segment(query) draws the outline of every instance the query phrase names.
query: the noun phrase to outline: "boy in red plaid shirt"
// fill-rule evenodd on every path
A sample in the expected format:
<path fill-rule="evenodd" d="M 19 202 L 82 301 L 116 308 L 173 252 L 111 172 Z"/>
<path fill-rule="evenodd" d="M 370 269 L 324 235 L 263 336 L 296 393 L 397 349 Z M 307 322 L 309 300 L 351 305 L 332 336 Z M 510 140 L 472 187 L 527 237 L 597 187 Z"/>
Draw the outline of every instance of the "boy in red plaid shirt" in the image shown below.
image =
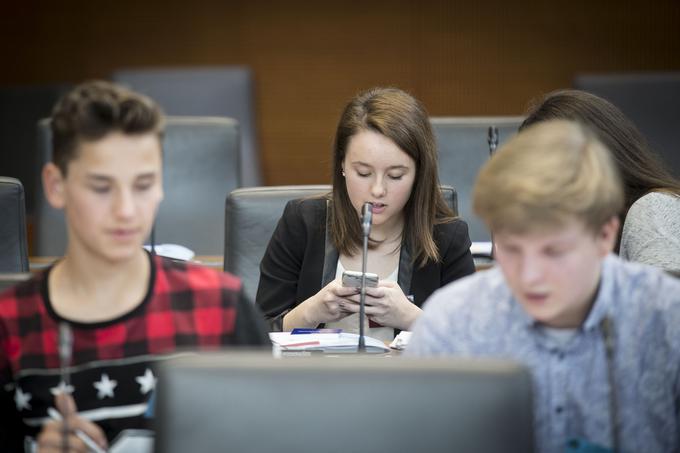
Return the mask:
<path fill-rule="evenodd" d="M 161 141 L 163 124 L 162 112 L 152 100 L 107 82 L 91 82 L 78 86 L 58 103 L 52 115 L 53 156 L 42 172 L 46 197 L 52 206 L 64 210 L 68 228 L 68 246 L 65 256 L 46 271 L 0 295 L 0 451 L 19 451 L 36 439 L 39 451 L 62 451 L 65 437 L 70 451 L 88 451 L 75 429 L 85 433 L 103 448 L 124 429 L 145 427 L 144 414 L 156 382 L 152 364 L 185 349 L 199 350 L 214 349 L 228 345 L 259 345 L 268 343 L 264 324 L 254 305 L 243 299 L 240 280 L 228 274 L 147 254 L 141 246 L 150 231 L 163 194 Z M 60 376 L 59 325 L 69 325 L 73 336 L 69 384 Z M 54 406 L 67 421 L 68 436 L 64 435 L 62 422 L 51 420 L 47 413 Z"/>

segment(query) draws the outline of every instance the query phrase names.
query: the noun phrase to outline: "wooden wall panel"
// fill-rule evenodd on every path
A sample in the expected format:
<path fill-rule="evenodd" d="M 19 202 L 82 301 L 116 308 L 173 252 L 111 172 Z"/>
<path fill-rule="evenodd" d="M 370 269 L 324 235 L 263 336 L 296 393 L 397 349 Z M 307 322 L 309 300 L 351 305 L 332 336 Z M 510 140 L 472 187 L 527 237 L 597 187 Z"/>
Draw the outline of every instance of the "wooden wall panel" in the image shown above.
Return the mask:
<path fill-rule="evenodd" d="M 583 72 L 680 70 L 680 3 L 676 0 L 646 0 L 546 2 L 470 1 L 386 1 L 366 2 L 333 0 L 318 2 L 298 0 L 258 2 L 244 0 L 191 2 L 172 0 L 164 2 L 64 2 L 30 1 L 3 6 L 0 22 L 0 49 L 3 63 L 0 85 L 75 82 L 90 78 L 103 78 L 119 67 L 248 64 L 255 70 L 259 136 L 266 184 L 317 183 L 328 182 L 331 143 L 337 118 L 345 102 L 357 91 L 376 85 L 396 85 L 411 91 L 424 102 L 432 115 L 521 114 L 529 100 L 546 91 L 569 86 L 575 74 Z"/>

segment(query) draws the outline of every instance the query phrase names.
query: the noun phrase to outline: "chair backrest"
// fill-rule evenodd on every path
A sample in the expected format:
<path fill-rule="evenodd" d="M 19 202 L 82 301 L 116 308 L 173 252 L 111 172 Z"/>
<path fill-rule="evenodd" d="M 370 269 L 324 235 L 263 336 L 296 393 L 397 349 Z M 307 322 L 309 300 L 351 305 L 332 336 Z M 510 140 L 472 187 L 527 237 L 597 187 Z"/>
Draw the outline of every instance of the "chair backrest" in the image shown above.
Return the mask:
<path fill-rule="evenodd" d="M 270 239 L 288 201 L 299 198 L 308 197 L 330 193 L 331 185 L 296 185 L 291 186 L 276 186 L 245 188 L 235 190 L 227 197 L 225 209 L 225 233 L 224 269 L 242 278 L 245 294 L 251 301 L 255 299 L 260 275 L 259 266 Z M 442 186 L 442 193 L 449 206 L 456 212 L 457 198 L 455 190 L 448 186 Z"/>
<path fill-rule="evenodd" d="M 434 117 L 430 119 L 437 143 L 439 159 L 439 176 L 441 184 L 455 186 L 458 196 L 458 210 L 460 217 L 468 223 L 471 240 L 475 242 L 483 242 L 490 241 L 490 234 L 482 222 L 473 214 L 471 204 L 471 193 L 477 175 L 481 167 L 489 157 L 488 130 L 489 126 L 496 126 L 499 131 L 499 145 L 503 143 L 516 132 L 523 119 L 523 117 Z"/>
<path fill-rule="evenodd" d="M 0 87 L 0 168 L 3 175 L 20 179 L 24 187 L 26 202 L 26 211 L 30 217 L 34 211 L 34 204 L 37 181 L 35 169 L 37 164 L 35 124 L 42 118 L 49 116 L 55 103 L 70 87 L 66 85 L 51 85 L 44 85 Z"/>
<path fill-rule="evenodd" d="M 221 255 L 223 251 L 224 221 L 222 208 L 226 194 L 239 187 L 238 160 L 239 139 L 237 121 L 226 118 L 191 117 L 168 117 L 163 141 L 164 195 L 155 223 L 155 243 L 172 243 L 184 245 L 200 255 Z M 37 204 L 37 218 L 35 230 L 36 255 L 60 256 L 65 252 L 66 230 L 63 213 L 50 207 L 45 198 L 41 187 Z M 39 136 L 41 163 L 51 160 L 51 135 L 48 119 L 39 123 Z"/>
<path fill-rule="evenodd" d="M 26 231 L 25 202 L 24 192 L 22 184 L 18 179 L 7 177 L 0 177 L 0 272 L 5 273 L 28 271 L 28 252 Z"/>
<path fill-rule="evenodd" d="M 242 186 L 259 186 L 262 181 L 258 152 L 256 128 L 253 77 L 250 68 L 243 66 L 217 66 L 213 67 L 183 68 L 151 68 L 123 69 L 115 72 L 112 76 L 113 80 L 150 96 L 161 105 L 166 114 L 184 116 L 210 116 L 231 117 L 238 121 L 240 128 L 241 145 L 240 150 L 240 173 Z"/>
<path fill-rule="evenodd" d="M 0 292 L 1 292 L 10 287 L 27 280 L 33 275 L 29 272 L 23 271 L 21 272 L 7 272 L 0 273 Z"/>
<path fill-rule="evenodd" d="M 574 81 L 575 88 L 590 92 L 606 99 L 614 104 L 624 112 L 636 125 L 648 141 L 653 150 L 657 152 L 670 167 L 671 172 L 680 179 L 680 147 L 677 130 L 680 123 L 680 72 L 663 73 L 611 74 L 585 74 L 577 76 Z"/>

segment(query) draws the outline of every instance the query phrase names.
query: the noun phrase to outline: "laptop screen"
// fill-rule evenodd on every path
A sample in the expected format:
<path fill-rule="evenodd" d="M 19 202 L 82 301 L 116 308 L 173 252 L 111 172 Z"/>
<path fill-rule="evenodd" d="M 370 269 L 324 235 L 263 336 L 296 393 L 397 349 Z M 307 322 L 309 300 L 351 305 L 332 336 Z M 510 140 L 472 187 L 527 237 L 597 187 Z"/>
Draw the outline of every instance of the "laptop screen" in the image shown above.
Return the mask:
<path fill-rule="evenodd" d="M 528 370 L 512 362 L 492 360 L 378 358 L 362 356 L 336 357 L 291 357 L 280 359 L 260 355 L 229 353 L 186 358 L 162 364 L 159 373 L 158 397 L 156 409 L 156 451 L 165 453 L 214 451 L 298 453 L 305 452 L 372 452 L 421 451 L 434 452 L 469 451 L 482 452 L 533 451 L 531 382 Z"/>

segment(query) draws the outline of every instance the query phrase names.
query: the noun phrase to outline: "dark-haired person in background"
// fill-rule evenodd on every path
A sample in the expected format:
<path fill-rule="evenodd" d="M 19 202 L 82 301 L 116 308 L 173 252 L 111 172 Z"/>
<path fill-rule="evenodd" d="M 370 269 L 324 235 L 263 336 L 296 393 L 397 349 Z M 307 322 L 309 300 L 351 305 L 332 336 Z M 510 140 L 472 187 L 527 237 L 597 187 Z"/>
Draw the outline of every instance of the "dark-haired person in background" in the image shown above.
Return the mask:
<path fill-rule="evenodd" d="M 371 325 L 366 334 L 384 341 L 394 338 L 394 329 L 408 329 L 421 312 L 420 306 L 431 293 L 445 284 L 474 272 L 467 225 L 448 208 L 439 188 L 436 145 L 427 114 L 421 103 L 404 91 L 394 88 L 375 88 L 357 95 L 344 109 L 337 128 L 333 156 L 333 189 L 327 196 L 293 201 L 288 203 L 269 244 L 261 264 L 261 274 L 256 301 L 277 329 L 290 330 L 297 327 L 316 327 L 321 324 L 356 332 L 358 325 L 358 289 L 342 286 L 340 278 L 344 270 L 360 271 L 362 237 L 360 219 L 362 206 L 368 202 L 373 204 L 373 220 L 366 270 L 380 276 L 379 287 L 367 289 L 366 313 Z"/>
<path fill-rule="evenodd" d="M 620 217 L 623 226 L 617 251 L 623 258 L 656 266 L 675 273 L 680 272 L 680 182 L 669 173 L 657 155 L 653 153 L 642 135 L 631 121 L 613 104 L 590 93 L 576 90 L 560 90 L 548 94 L 531 107 L 520 129 L 539 122 L 551 119 L 564 119 L 578 121 L 594 131 L 612 154 L 623 180 L 625 202 Z"/>
<path fill-rule="evenodd" d="M 39 451 L 62 451 L 65 437 L 71 451 L 88 451 L 75 429 L 85 433 L 103 448 L 125 429 L 146 427 L 144 416 L 156 380 L 152 365 L 180 349 L 214 349 L 231 344 L 268 344 L 263 320 L 253 305 L 243 299 L 239 278 L 189 263 L 177 262 L 147 253 L 141 246 L 149 233 L 163 195 L 161 137 L 163 129 L 163 113 L 150 99 L 106 82 L 92 82 L 78 86 L 60 100 L 52 114 L 53 157 L 43 170 L 45 193 L 50 205 L 65 211 L 69 241 L 65 256 L 44 272 L 0 294 L 0 451 L 21 451 L 36 440 Z M 72 360 L 69 367 L 70 385 L 60 377 L 59 326 L 68 324 L 72 333 Z M 56 408 L 67 421 L 68 436 L 64 436 L 62 422 L 51 420 L 47 409 Z"/>

